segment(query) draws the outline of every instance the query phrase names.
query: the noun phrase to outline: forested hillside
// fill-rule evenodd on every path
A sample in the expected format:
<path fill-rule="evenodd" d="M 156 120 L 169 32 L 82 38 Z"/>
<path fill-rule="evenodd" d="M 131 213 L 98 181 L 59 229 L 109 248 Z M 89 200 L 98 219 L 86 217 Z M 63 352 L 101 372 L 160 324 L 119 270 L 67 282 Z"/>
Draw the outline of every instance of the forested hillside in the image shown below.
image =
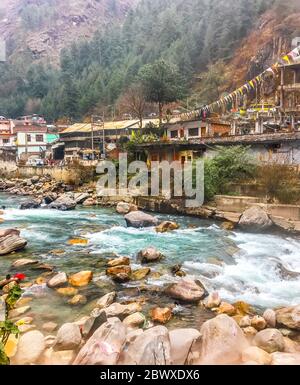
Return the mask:
<path fill-rule="evenodd" d="M 289 7 L 279 8 L 286 1 L 280 0 L 140 0 L 138 6 L 127 13 L 124 23 L 118 18 L 104 26 L 99 24 L 98 30 L 91 39 L 77 38 L 76 34 L 72 36 L 73 46 L 61 50 L 60 67 L 53 65 L 50 60 L 37 60 L 32 54 L 26 67 L 20 63 L 14 49 L 10 47 L 11 56 L 7 64 L 1 64 L 0 83 L 0 115 L 14 116 L 30 112 L 42 113 L 52 121 L 64 116 L 74 119 L 80 119 L 94 111 L 101 111 L 104 106 L 115 104 L 122 93 L 133 83 L 144 65 L 162 58 L 177 66 L 188 95 L 196 95 L 194 103 L 205 103 L 217 95 L 228 82 L 228 87 L 233 85 L 232 79 L 226 79 L 224 71 L 233 64 L 235 55 L 249 36 L 260 26 L 265 31 L 261 21 L 268 13 L 272 20 L 275 35 L 277 26 L 297 10 L 297 1 Z M 287 40 L 300 33 L 300 24 L 298 30 L 287 25 L 280 31 Z M 32 21 L 29 13 L 24 20 L 28 27 L 39 31 L 39 19 Z M 54 16 L 51 12 L 44 14 L 42 25 L 47 21 L 48 26 Z M 241 76 L 246 76 L 248 58 L 245 62 Z M 268 61 L 273 56 L 269 54 L 263 60 Z M 266 44 L 270 43 L 268 34 Z M 202 80 L 199 85 L 199 76 Z"/>

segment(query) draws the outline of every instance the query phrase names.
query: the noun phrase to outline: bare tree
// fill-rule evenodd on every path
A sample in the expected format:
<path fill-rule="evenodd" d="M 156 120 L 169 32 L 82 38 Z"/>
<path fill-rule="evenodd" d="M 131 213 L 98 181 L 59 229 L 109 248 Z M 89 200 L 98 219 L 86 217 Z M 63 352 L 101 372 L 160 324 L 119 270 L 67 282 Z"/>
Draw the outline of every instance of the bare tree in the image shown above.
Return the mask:
<path fill-rule="evenodd" d="M 137 83 L 128 88 L 120 98 L 118 104 L 120 110 L 124 113 L 129 113 L 135 116 L 139 119 L 140 124 L 140 128 L 142 128 L 144 114 L 147 104 L 144 94 L 143 86 Z"/>

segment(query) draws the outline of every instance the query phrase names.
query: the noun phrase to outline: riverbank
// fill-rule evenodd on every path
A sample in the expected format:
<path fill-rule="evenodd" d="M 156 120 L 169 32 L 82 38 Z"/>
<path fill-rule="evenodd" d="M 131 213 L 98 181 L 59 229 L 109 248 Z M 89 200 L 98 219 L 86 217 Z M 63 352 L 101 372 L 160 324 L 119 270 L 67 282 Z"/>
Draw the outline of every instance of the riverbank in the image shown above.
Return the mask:
<path fill-rule="evenodd" d="M 254 344 L 252 337 L 264 326 L 265 330 L 277 328 L 284 337 L 289 336 L 284 348 L 281 341 L 278 348 L 280 353 L 272 353 L 271 358 L 259 352 L 269 364 L 288 359 L 298 360 L 298 326 L 287 327 L 277 321 L 267 325 L 261 318 L 266 309 L 293 306 L 300 304 L 299 259 L 299 243 L 298 238 L 276 233 L 263 234 L 224 229 L 211 220 L 185 216 L 161 214 L 156 215 L 159 223 L 167 221 L 176 223 L 180 227 L 162 234 L 153 227 L 136 229 L 127 227 L 123 214 L 117 214 L 115 208 L 103 208 L 78 204 L 72 210 L 60 211 L 54 208 L 47 208 L 44 203 L 41 207 L 21 210 L 20 206 L 28 201 L 28 196 L 1 194 L 0 203 L 5 206 L 0 227 L 17 227 L 29 243 L 24 250 L 0 258 L 0 269 L 4 276 L 9 272 L 23 272 L 27 277 L 23 285 L 23 297 L 18 305 L 21 313 L 18 318 L 24 321 L 21 336 L 26 336 L 25 341 L 18 344 L 37 338 L 42 347 L 40 355 L 31 363 L 72 363 L 80 353 L 76 363 L 84 363 L 81 350 L 90 337 L 81 331 L 80 343 L 71 349 L 62 348 L 56 339 L 69 328 L 75 330 L 73 323 L 81 328 L 93 312 L 102 296 L 116 292 L 112 308 L 116 313 L 109 313 L 109 318 L 114 314 L 121 322 L 95 324 L 102 329 L 96 334 L 98 342 L 120 347 L 113 363 L 122 363 L 130 347 L 137 354 L 144 351 L 141 344 L 144 339 L 156 350 L 157 334 L 166 341 L 165 351 L 173 351 L 172 336 L 177 336 L 179 347 L 177 351 L 184 351 L 183 346 L 186 340 L 179 336 L 190 334 L 190 345 L 199 334 L 205 335 L 210 328 L 206 321 L 214 318 L 221 335 L 216 342 L 210 334 L 211 343 L 224 345 L 224 341 L 230 340 L 232 344 L 226 349 L 235 353 L 234 362 L 242 363 L 251 361 L 248 354 L 233 347 L 237 343 L 246 350 Z M 215 301 L 215 311 L 206 306 L 207 297 L 196 301 L 186 302 L 172 296 L 166 291 L 169 286 L 181 282 L 180 271 L 192 282 L 199 280 Z M 143 263 L 138 257 L 139 252 L 153 245 L 164 258 L 148 264 Z M 183 359 L 187 363 L 204 363 L 208 353 L 198 344 L 192 356 L 189 351 Z M 103 330 L 116 330 L 121 337 L 125 327 L 125 343 L 122 338 L 116 342 L 106 341 L 102 334 Z M 75 286 L 73 275 L 82 272 L 89 272 L 86 286 Z M 48 282 L 59 273 L 64 273 L 65 282 L 57 287 L 49 287 Z M 106 270 L 115 266 L 115 276 L 129 273 L 131 279 L 121 282 Z M 30 259 L 29 265 L 15 267 L 16 261 Z M 247 339 L 247 346 L 236 340 L 235 335 L 242 335 Z M 211 362 L 220 362 L 218 357 L 229 355 L 218 347 L 222 355 L 211 358 Z M 133 327 L 126 325 L 128 316 L 139 324 Z M 227 314 L 230 320 L 222 318 L 220 322 L 215 316 L 220 313 Z M 167 362 L 177 362 L 174 353 Z M 160 323 L 157 317 L 167 323 L 156 328 Z M 65 326 L 59 334 L 58 330 L 66 323 L 73 326 Z M 121 269 L 116 262 L 120 257 L 122 262 Z M 139 275 L 139 279 L 132 279 L 131 274 Z M 136 340 L 138 345 L 133 343 L 140 334 L 144 336 Z M 262 360 L 255 355 L 254 362 Z M 107 364 L 106 357 L 99 360 Z M 12 341 L 12 351 L 17 346 Z M 61 196 L 69 192 L 61 191 Z M 158 358 L 162 353 L 156 352 Z"/>
<path fill-rule="evenodd" d="M 116 207 L 119 202 L 135 203 L 138 208 L 146 211 L 167 214 L 185 215 L 222 222 L 224 227 L 231 229 L 238 227 L 253 231 L 266 231 L 275 229 L 296 235 L 300 234 L 300 205 L 269 204 L 264 198 L 258 197 L 236 196 L 227 196 L 219 195 L 211 202 L 198 208 L 187 208 L 182 199 L 165 199 L 161 197 L 130 197 L 126 196 L 102 197 L 97 194 L 95 181 L 77 187 L 56 181 L 47 175 L 45 176 L 37 176 L 27 179 L 0 179 L 0 190 L 9 194 L 28 197 L 28 201 L 24 203 L 24 208 L 38 208 L 44 203 L 56 209 L 69 210 L 75 208 L 77 204 L 82 204 L 86 207 L 100 206 L 105 207 Z"/>

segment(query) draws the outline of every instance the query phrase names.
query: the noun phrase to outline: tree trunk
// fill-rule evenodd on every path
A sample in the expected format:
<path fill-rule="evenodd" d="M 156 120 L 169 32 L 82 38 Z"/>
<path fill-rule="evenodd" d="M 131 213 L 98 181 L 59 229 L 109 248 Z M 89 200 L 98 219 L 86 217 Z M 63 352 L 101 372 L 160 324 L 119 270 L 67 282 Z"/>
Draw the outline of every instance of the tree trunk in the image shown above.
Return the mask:
<path fill-rule="evenodd" d="M 159 108 L 159 124 L 160 128 L 162 126 L 163 114 L 163 104 L 161 103 L 158 104 Z"/>
<path fill-rule="evenodd" d="M 141 130 L 143 127 L 143 115 L 140 115 L 139 118 L 140 124 L 139 122 L 140 128 Z"/>

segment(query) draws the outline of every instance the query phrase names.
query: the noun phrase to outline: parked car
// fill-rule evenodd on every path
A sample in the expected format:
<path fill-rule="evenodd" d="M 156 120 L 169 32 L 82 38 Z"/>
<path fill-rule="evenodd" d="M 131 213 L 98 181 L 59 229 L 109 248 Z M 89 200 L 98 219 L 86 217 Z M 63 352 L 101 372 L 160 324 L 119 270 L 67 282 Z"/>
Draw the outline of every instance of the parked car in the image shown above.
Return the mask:
<path fill-rule="evenodd" d="M 45 163 L 43 159 L 36 158 L 32 158 L 27 161 L 26 165 L 36 167 L 41 167 L 45 165 Z"/>

